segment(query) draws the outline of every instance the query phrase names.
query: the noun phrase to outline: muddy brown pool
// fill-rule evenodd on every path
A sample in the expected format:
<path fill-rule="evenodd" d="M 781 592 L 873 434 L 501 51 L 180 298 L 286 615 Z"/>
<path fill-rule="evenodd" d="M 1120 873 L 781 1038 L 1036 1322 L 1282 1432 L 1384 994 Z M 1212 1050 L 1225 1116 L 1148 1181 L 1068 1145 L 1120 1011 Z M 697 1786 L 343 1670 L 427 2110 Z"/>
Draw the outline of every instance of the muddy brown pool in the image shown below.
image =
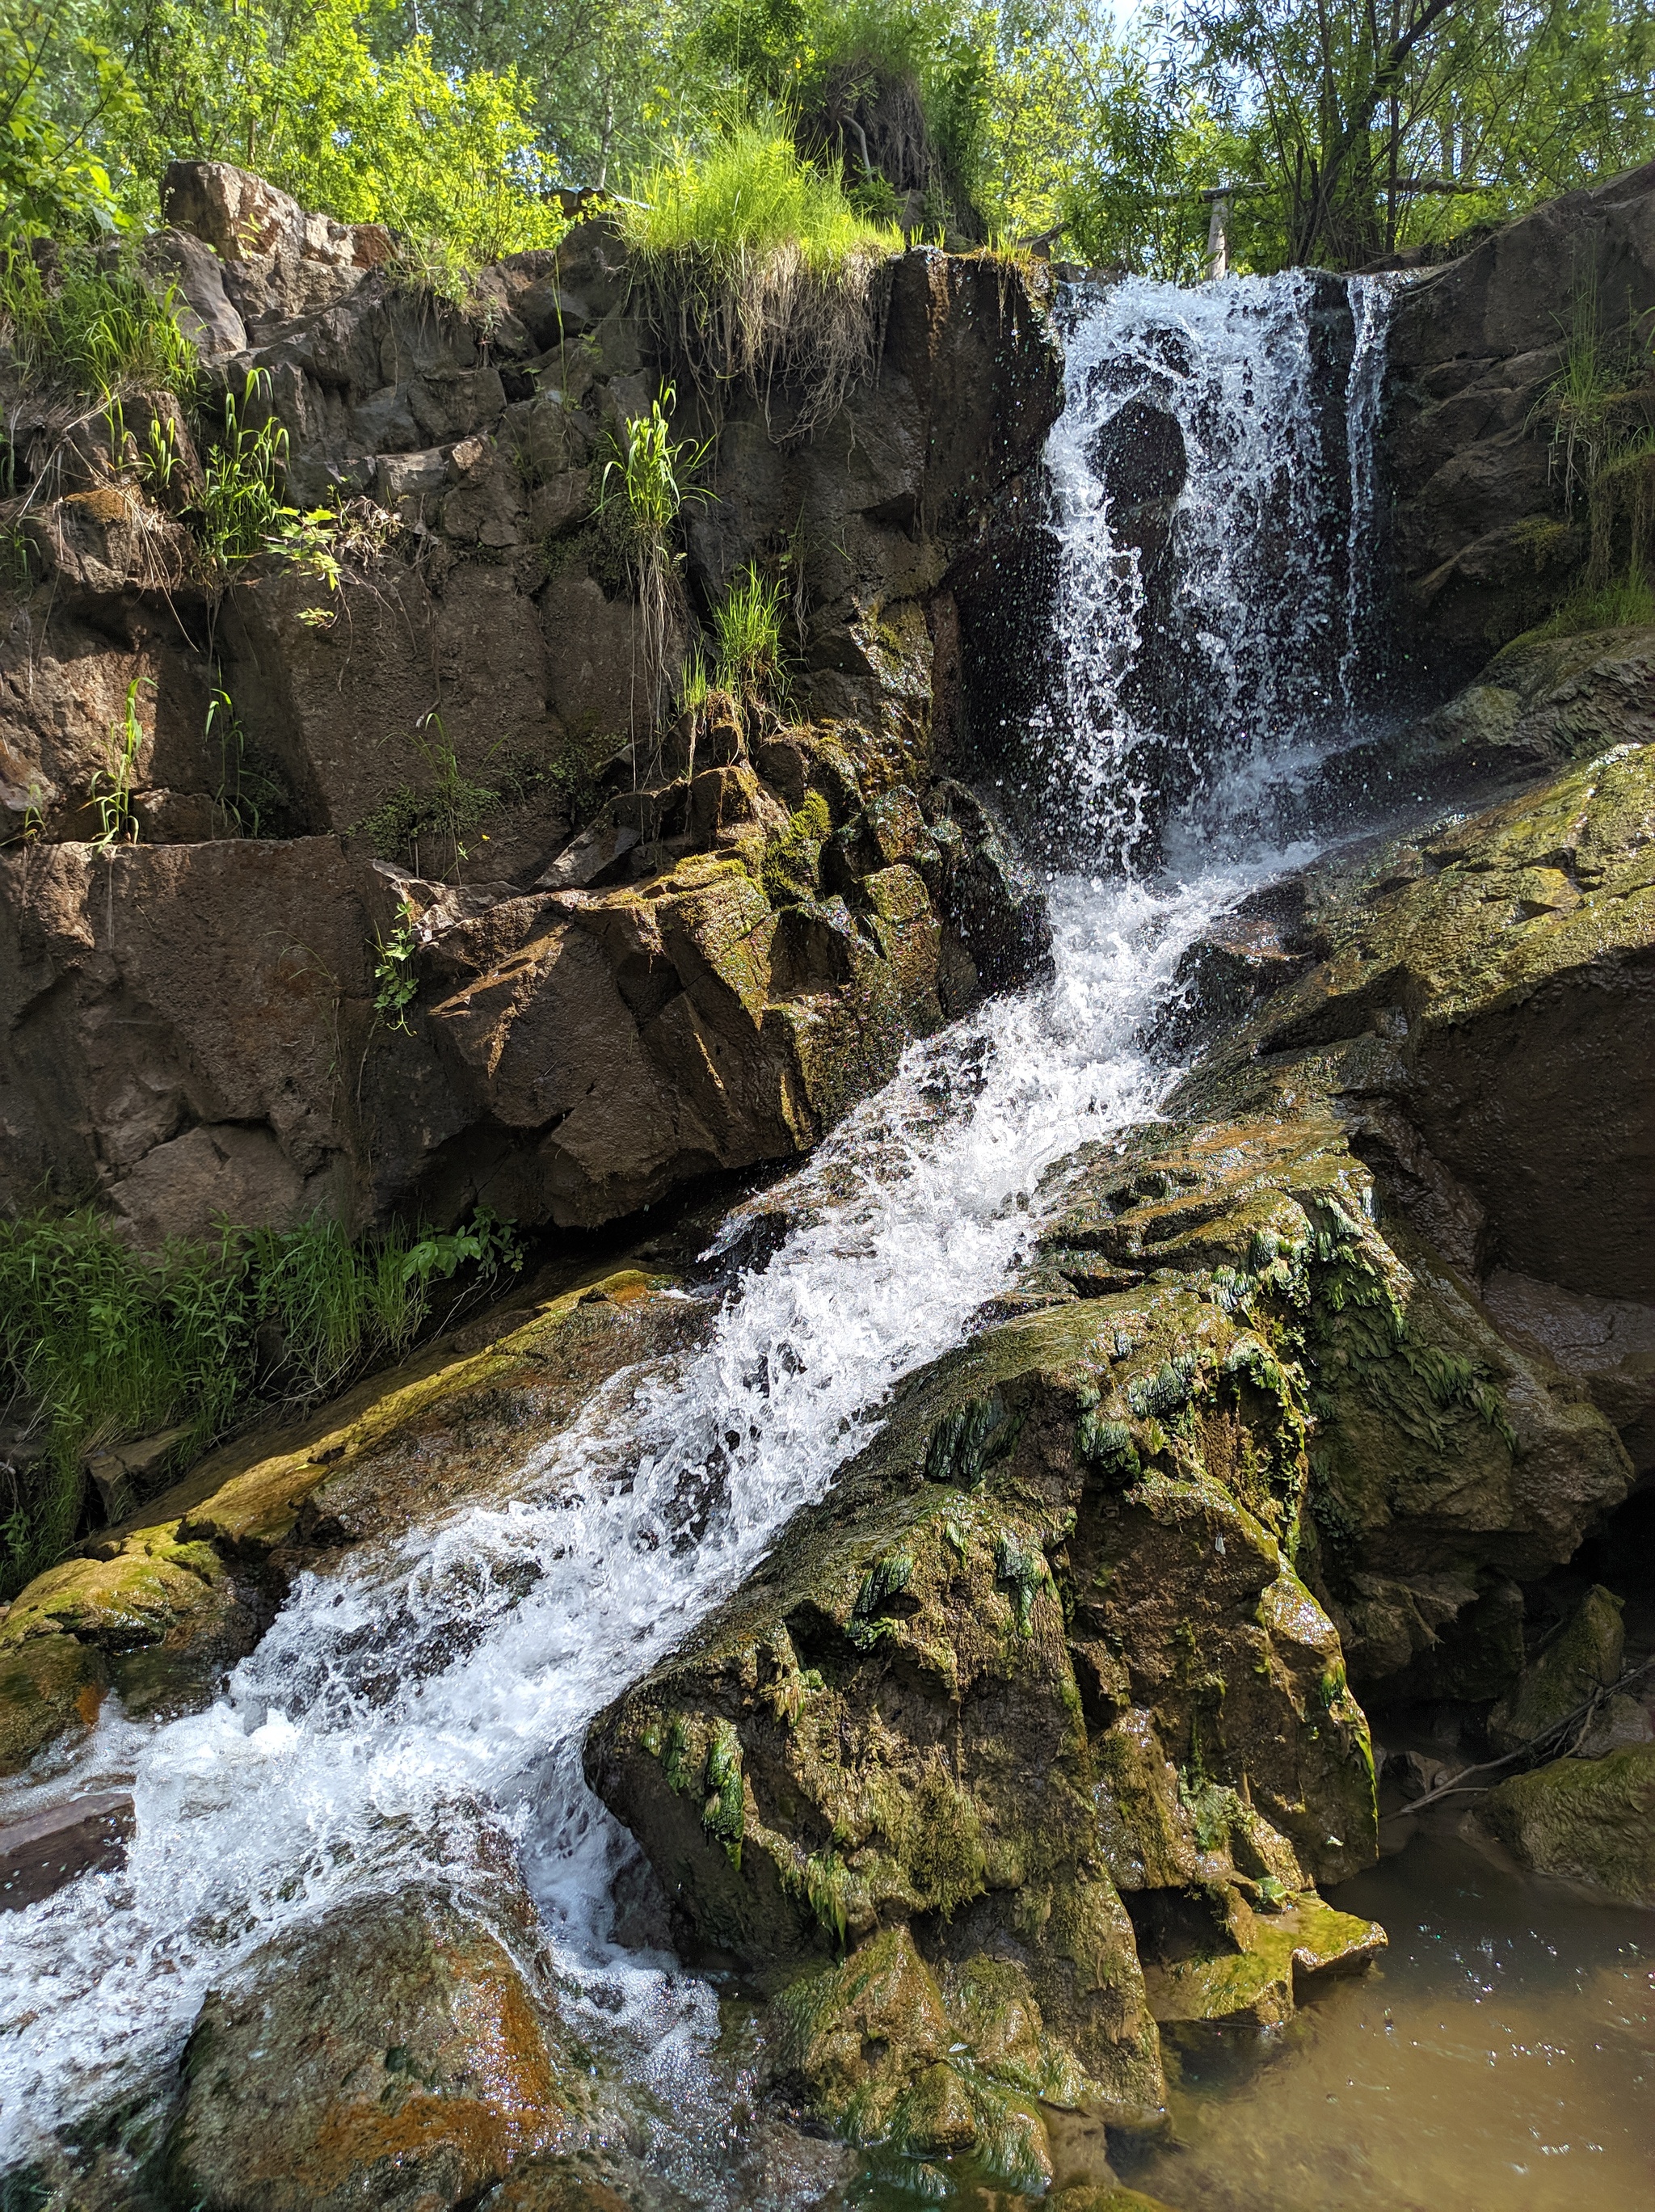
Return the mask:
<path fill-rule="evenodd" d="M 1122 2179 L 1185 2212 L 1643 2212 L 1655 2203 L 1655 1915 L 1582 1902 L 1562 1888 L 1507 1875 L 1458 1841 L 1418 1835 L 1403 1851 L 1332 1893 L 1342 1908 L 1379 1920 L 1390 1931 L 1390 1952 L 1367 1978 L 1331 1987 L 1284 2029 L 1185 2045 L 1176 2063 L 1171 2141 L 1123 2166 Z"/>

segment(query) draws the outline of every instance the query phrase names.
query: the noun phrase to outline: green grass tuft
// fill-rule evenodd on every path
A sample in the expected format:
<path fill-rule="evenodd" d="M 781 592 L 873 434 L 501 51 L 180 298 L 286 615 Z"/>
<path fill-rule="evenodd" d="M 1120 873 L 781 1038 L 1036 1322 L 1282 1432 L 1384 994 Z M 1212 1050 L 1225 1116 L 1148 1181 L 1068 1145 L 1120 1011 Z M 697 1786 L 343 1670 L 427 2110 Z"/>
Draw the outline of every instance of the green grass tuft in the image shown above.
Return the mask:
<path fill-rule="evenodd" d="M 800 158 L 789 132 L 777 123 L 739 125 L 700 155 L 682 145 L 640 182 L 637 204 L 619 210 L 622 232 L 646 278 L 658 321 L 704 394 L 716 407 L 724 386 L 741 383 L 768 405 L 773 386 L 791 387 L 792 413 L 779 434 L 799 439 L 837 410 L 853 381 L 873 368 L 880 329 L 875 274 L 904 245 L 900 232 L 858 213 L 837 181 Z"/>
<path fill-rule="evenodd" d="M 763 578 L 751 562 L 732 584 L 713 614 L 716 684 L 744 707 L 779 704 L 784 688 L 784 669 L 781 643 L 781 592 L 779 585 Z"/>
<path fill-rule="evenodd" d="M 198 368 L 197 355 L 171 311 L 177 287 L 155 288 L 130 256 L 76 246 L 59 246 L 55 271 L 49 277 L 26 246 L 10 246 L 0 252 L 0 326 L 26 379 L 37 384 L 62 386 L 86 397 L 105 402 L 124 392 L 169 390 L 183 397 L 194 388 Z"/>
<path fill-rule="evenodd" d="M 268 1407 L 315 1403 L 376 1359 L 402 1356 L 430 1316 L 434 1284 L 470 1267 L 482 1285 L 522 1262 L 512 1231 L 481 1209 L 469 1230 L 448 1235 L 394 1230 L 375 1243 L 355 1245 L 338 1224 L 317 1218 L 290 1231 L 225 1228 L 215 1242 L 173 1242 L 151 1255 L 132 1250 L 106 1218 L 86 1207 L 69 1213 L 37 1212 L 0 1224 L 0 1382 L 12 1420 L 45 1442 L 43 1455 L 0 1478 L 0 1601 L 59 1557 L 79 1526 L 85 1461 L 98 1450 L 177 1426 L 183 1430 L 175 1458 L 189 1457 Z"/>

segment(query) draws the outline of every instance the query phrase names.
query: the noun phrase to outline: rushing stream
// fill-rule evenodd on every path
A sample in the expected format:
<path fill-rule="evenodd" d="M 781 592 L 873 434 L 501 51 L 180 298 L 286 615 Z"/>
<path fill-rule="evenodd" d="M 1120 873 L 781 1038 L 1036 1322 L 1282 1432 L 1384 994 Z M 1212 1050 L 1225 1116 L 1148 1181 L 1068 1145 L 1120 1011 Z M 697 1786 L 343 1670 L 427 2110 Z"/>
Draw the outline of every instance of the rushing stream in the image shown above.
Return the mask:
<path fill-rule="evenodd" d="M 5 1810 L 111 1784 L 131 1790 L 137 1835 L 124 1871 L 88 1877 L 7 1920 L 0 1951 L 0 2164 L 27 2153 L 48 2128 L 142 2085 L 174 2058 L 205 1990 L 263 1940 L 340 1898 L 435 1875 L 487 1901 L 494 1868 L 512 1856 L 525 1870 L 568 1988 L 585 1993 L 617 2060 L 664 2094 L 654 2156 L 694 2200 L 712 2206 L 751 2202 L 718 2151 L 717 2008 L 709 1985 L 657 1954 L 621 1952 L 610 1937 L 610 1891 L 626 1837 L 584 1787 L 580 1745 L 594 1714 L 729 1591 L 800 1505 L 821 1495 L 872 1424 L 892 1384 L 964 1336 L 1059 1198 L 1050 1170 L 1084 1140 L 1154 1114 L 1175 1073 L 1145 1048 L 1183 951 L 1218 913 L 1308 855 L 1304 797 L 1319 751 L 1349 727 L 1370 677 L 1375 420 L 1383 374 L 1384 292 L 1357 285 L 1331 436 L 1317 321 L 1326 285 L 1293 275 L 1193 293 L 1135 282 L 1070 308 L 1070 406 L 1051 446 L 1065 696 L 1053 704 L 1051 772 L 1080 792 L 1087 866 L 1051 882 L 1056 975 L 931 1042 L 771 1199 L 793 1224 L 779 1249 L 707 1314 L 694 1346 L 601 1389 L 569 1430 L 525 1438 L 511 1493 L 483 1499 L 295 1586 L 290 1602 L 209 1710 L 162 1723 L 136 1723 L 111 1709 L 70 1768 L 11 1789 Z M 1504 2178 L 1516 2155 L 1491 2150 L 1473 2191 L 1464 2158 L 1445 2157 L 1417 2195 L 1403 2186 L 1399 2150 L 1375 2141 L 1379 2182 L 1272 2194 L 1270 2165 L 1245 2115 L 1289 2111 L 1304 2160 L 1346 2140 L 1349 2115 L 1319 2104 L 1351 2069 L 1371 2074 L 1367 2044 L 1458 2008 L 1445 2033 L 1464 2058 L 1463 1997 L 1407 1961 L 1358 1990 L 1341 1992 L 1245 2083 L 1203 2083 L 1187 2073 L 1178 2095 L 1183 2148 L 1143 2185 L 1199 2207 L 1445 2203 L 1547 2207 L 1563 2197 Z M 1588 2041 L 1649 2033 L 1631 2027 L 1620 1923 L 1602 1918 L 1555 1977 L 1583 2128 L 1614 2130 L 1593 2116 L 1627 2066 L 1592 2059 Z M 1116 533 L 1113 501 L 1095 463 L 1109 425 L 1128 406 L 1179 426 L 1183 479 L 1155 494 L 1171 518 L 1168 573 L 1154 546 Z M 1170 730 L 1135 687 L 1149 631 L 1173 632 L 1187 707 Z M 1553 1985 L 1525 1950 L 1516 2030 L 1532 2042 Z M 1361 1904 L 1402 1929 L 1413 1909 L 1396 1863 Z M 1592 2203 L 1628 2207 L 1624 2146 L 1600 2155 Z M 1410 2104 L 1432 2089 L 1429 2058 L 1386 2060 Z M 1527 1905 L 1480 1904 L 1465 1929 L 1520 1923 Z"/>

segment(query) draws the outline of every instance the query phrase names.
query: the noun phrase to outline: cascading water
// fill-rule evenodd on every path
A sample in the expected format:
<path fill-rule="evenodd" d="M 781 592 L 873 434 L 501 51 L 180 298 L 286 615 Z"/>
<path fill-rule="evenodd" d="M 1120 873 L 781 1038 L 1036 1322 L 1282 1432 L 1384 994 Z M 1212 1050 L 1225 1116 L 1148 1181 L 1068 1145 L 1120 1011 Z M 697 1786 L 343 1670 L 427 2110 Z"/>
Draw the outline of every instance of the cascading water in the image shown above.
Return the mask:
<path fill-rule="evenodd" d="M 706 2204 L 731 2203 L 728 2176 L 689 2153 L 716 2013 L 705 1984 L 609 1942 L 608 1892 L 626 1839 L 580 1779 L 579 1749 L 591 1717 L 726 1593 L 864 1438 L 894 1382 L 958 1341 L 1014 1269 L 1062 1182 L 1041 1178 L 1086 1139 L 1152 1115 L 1173 1076 L 1143 1046 L 1187 945 L 1284 860 L 1253 833 L 1262 783 L 1332 711 L 1360 630 L 1357 596 L 1383 328 L 1379 293 L 1360 295 L 1359 373 L 1337 396 L 1351 442 L 1341 497 L 1327 493 L 1325 395 L 1312 325 L 1326 289 L 1295 276 L 1184 293 L 1135 281 L 1069 307 L 1069 406 L 1050 447 L 1064 568 L 1060 641 L 1068 666 L 1060 770 L 1084 793 L 1080 846 L 1104 872 L 1052 878 L 1056 978 L 911 1051 L 894 1083 L 852 1117 L 780 1196 L 796 1225 L 763 1269 L 746 1272 L 691 1352 L 615 1378 L 565 1432 L 526 1446 L 512 1492 L 298 1583 L 283 1613 L 210 1710 L 158 1725 L 107 1716 L 64 1774 L 12 1789 L 11 1810 L 118 1781 L 133 1790 L 138 1826 L 128 1863 L 8 1918 L 0 1963 L 0 2162 L 25 2154 L 48 2130 L 145 2082 L 176 2056 L 204 1990 L 272 1933 L 347 1897 L 437 1877 L 487 1905 L 504 1843 L 526 1872 L 567 1985 L 603 1995 L 609 2036 L 635 2079 L 671 2077 L 682 2131 L 677 2178 Z M 1185 797 L 1183 834 L 1207 848 L 1178 881 L 1122 874 L 1150 817 L 1147 624 L 1170 624 L 1206 726 L 1207 799 Z M 1106 486 L 1123 422 L 1161 447 L 1131 538 L 1124 499 Z M 1194 757 L 1193 721 L 1159 745 Z M 1154 571 L 1169 543 L 1177 557 L 1159 603 Z M 1220 836 L 1219 815 L 1248 817 L 1243 836 Z"/>
<path fill-rule="evenodd" d="M 1337 280 L 1300 270 L 1187 290 L 1143 278 L 1076 292 L 1067 305 L 1068 404 L 1046 449 L 1058 570 L 1050 695 L 1035 718 L 1029 799 L 1047 837 L 1079 838 L 1126 866 L 1149 860 L 1171 805 L 1215 820 L 1214 790 L 1222 781 L 1232 803 L 1251 778 L 1277 783 L 1343 732 L 1367 672 L 1378 528 L 1374 458 L 1390 286 L 1382 279 Z"/>

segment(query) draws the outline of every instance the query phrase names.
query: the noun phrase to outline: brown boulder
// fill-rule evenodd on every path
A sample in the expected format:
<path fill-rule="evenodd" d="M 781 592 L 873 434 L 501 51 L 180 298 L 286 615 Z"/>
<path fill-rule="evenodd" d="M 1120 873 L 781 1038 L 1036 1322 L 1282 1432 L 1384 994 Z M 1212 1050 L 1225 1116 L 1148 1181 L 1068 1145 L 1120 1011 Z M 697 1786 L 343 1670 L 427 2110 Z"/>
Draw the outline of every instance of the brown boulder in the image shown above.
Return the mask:
<path fill-rule="evenodd" d="M 342 1905 L 314 1928 L 277 1938 L 252 1957 L 233 1988 L 209 1994 L 180 2060 L 184 2100 L 167 2140 L 167 2166 L 183 2202 L 229 2212 L 338 2212 L 367 2201 L 409 2212 L 448 2212 L 503 2177 L 516 2158 L 548 2147 L 569 2128 L 576 2110 L 573 2073 L 546 1992 L 528 1982 L 498 1938 L 435 1894 L 415 1893 Z"/>

